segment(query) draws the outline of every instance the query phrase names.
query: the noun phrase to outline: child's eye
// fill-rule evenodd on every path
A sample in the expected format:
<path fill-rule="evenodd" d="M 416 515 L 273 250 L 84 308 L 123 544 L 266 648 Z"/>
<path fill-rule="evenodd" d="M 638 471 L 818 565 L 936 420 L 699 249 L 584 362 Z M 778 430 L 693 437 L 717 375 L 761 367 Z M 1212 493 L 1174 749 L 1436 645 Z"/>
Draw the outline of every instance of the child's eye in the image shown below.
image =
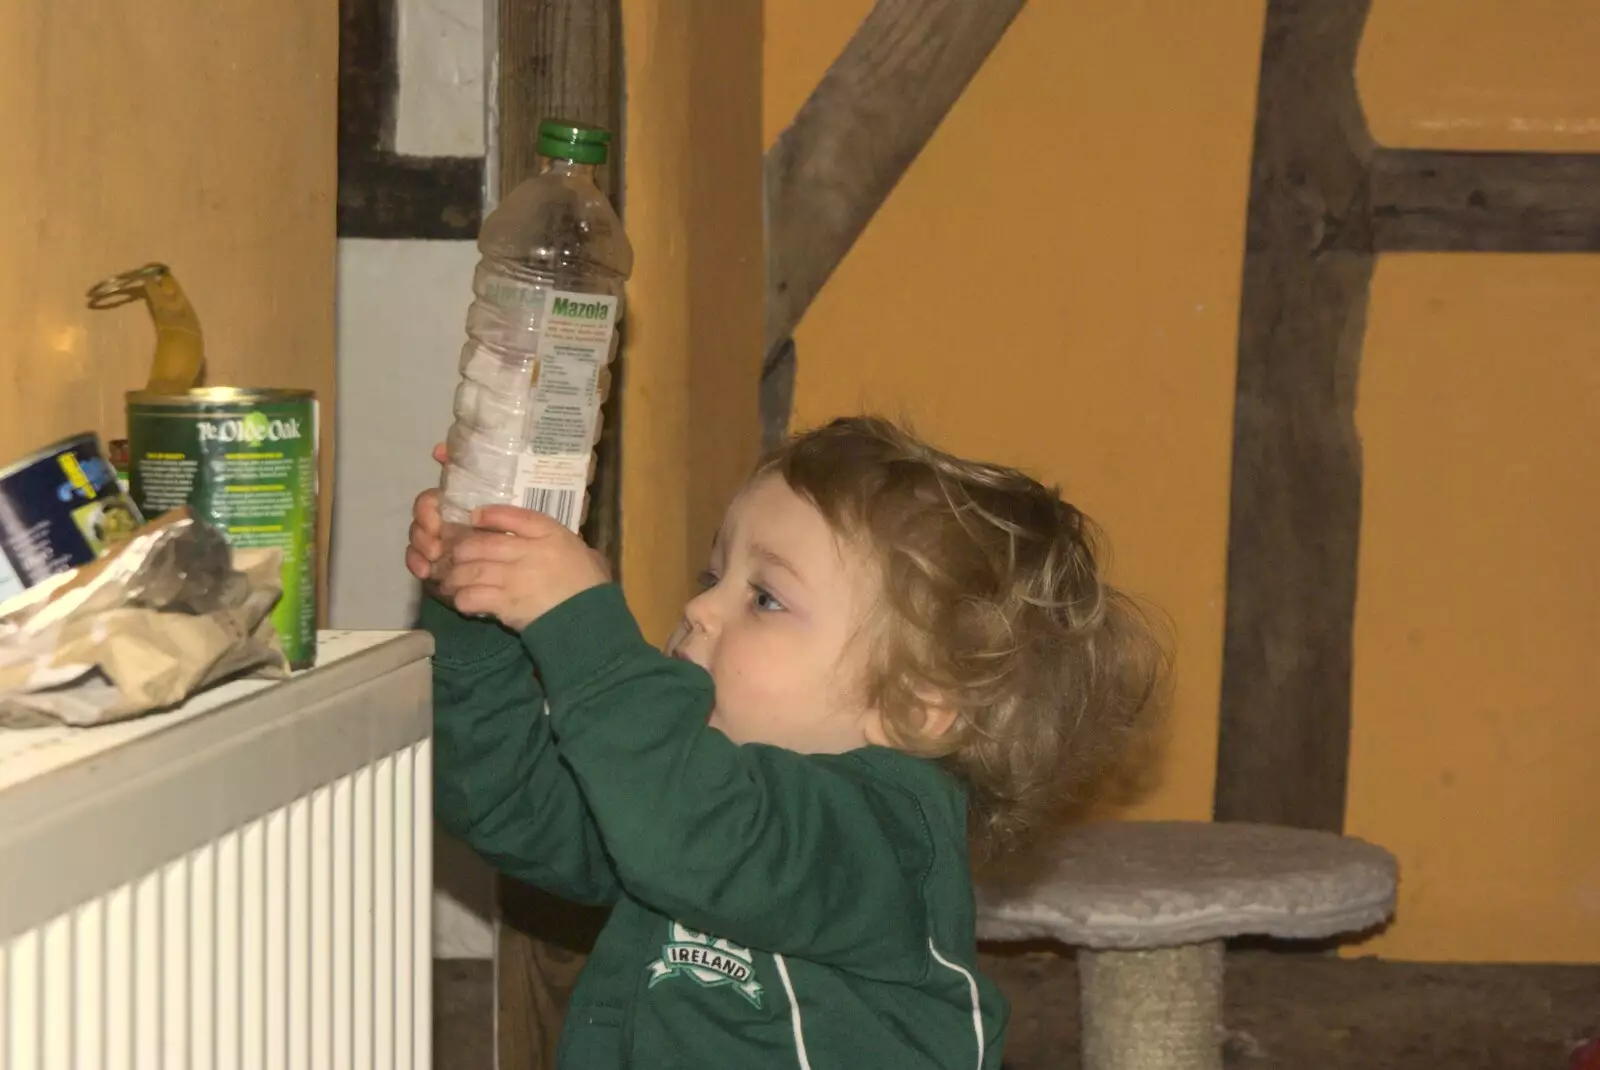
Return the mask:
<path fill-rule="evenodd" d="M 752 605 L 758 612 L 767 613 L 784 611 L 786 606 L 769 592 L 759 587 L 752 587 Z"/>
<path fill-rule="evenodd" d="M 718 583 L 720 578 L 714 571 L 708 569 L 700 573 L 696 579 L 697 586 L 703 591 L 709 590 L 715 587 Z"/>

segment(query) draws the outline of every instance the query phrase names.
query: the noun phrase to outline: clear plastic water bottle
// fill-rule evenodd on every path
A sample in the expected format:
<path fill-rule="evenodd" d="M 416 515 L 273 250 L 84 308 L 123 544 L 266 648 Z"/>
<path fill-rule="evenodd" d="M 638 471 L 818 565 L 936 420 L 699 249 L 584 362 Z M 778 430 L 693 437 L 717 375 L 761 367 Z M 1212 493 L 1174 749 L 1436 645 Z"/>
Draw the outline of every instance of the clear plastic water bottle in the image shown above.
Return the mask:
<path fill-rule="evenodd" d="M 474 290 L 448 442 L 449 461 L 441 481 L 441 508 L 446 525 L 466 525 L 473 509 L 490 504 L 511 504 L 541 511 L 576 531 L 580 524 L 600 426 L 599 408 L 609 384 L 626 281 L 632 269 L 633 253 L 616 212 L 595 183 L 595 169 L 606 162 L 611 134 L 602 129 L 564 120 L 544 120 L 538 130 L 540 173 L 517 186 L 484 221 L 478 243 L 482 256 L 474 276 Z"/>

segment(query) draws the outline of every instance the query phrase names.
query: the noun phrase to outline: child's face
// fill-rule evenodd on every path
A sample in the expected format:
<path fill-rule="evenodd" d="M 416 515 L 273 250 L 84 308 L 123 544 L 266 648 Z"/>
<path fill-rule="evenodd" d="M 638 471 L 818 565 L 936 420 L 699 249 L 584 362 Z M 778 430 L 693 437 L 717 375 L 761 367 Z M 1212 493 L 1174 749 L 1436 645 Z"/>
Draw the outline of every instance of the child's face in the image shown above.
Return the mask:
<path fill-rule="evenodd" d="M 876 572 L 862 552 L 837 536 L 817 509 L 774 475 L 751 483 L 730 505 L 714 546 L 702 593 L 689 603 L 667 652 L 705 668 L 715 681 L 716 701 L 709 723 L 738 743 L 764 743 L 803 753 L 839 753 L 884 740 L 878 712 L 867 705 L 868 640 L 864 621 L 880 590 Z"/>

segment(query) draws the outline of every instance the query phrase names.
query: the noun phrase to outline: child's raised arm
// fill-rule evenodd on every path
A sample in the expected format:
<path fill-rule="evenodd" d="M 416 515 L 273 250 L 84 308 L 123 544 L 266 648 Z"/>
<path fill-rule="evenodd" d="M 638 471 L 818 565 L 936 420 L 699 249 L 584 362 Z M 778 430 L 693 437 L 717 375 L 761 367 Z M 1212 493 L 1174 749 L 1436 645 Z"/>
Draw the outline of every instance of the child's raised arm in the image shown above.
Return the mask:
<path fill-rule="evenodd" d="M 437 639 L 434 663 L 435 742 L 435 809 L 441 824 L 509 876 L 578 902 L 609 904 L 617 898 L 618 883 L 575 780 L 554 749 L 542 691 L 529 656 L 513 635 L 493 621 L 468 620 L 432 598 L 424 600 L 422 623 Z"/>
<path fill-rule="evenodd" d="M 600 904 L 615 902 L 618 884 L 574 780 L 554 752 L 544 708 L 544 696 L 531 661 L 514 636 L 495 621 L 467 618 L 433 598 L 426 598 L 421 611 L 422 625 L 434 636 L 435 808 L 439 822 L 506 874 L 572 900 Z M 436 584 L 448 570 L 437 490 L 429 490 L 416 498 L 406 555 L 407 569 L 419 580 Z M 435 447 L 435 461 L 447 463 L 445 446 Z"/>

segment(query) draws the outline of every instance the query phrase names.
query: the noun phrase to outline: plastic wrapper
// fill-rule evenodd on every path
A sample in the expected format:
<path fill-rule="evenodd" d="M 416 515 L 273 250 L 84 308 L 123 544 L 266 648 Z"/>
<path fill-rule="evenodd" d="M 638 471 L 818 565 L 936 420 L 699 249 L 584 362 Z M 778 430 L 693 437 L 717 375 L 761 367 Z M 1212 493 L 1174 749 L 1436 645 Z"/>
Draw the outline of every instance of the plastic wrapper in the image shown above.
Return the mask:
<path fill-rule="evenodd" d="M 0 605 L 0 727 L 27 727 L 57 722 L 80 727 L 108 723 L 180 704 L 197 691 L 244 673 L 288 676 L 287 661 L 268 615 L 281 595 L 281 551 L 274 549 L 231 550 L 221 532 L 181 508 L 140 529 L 127 543 L 94 563 L 55 577 Z"/>

